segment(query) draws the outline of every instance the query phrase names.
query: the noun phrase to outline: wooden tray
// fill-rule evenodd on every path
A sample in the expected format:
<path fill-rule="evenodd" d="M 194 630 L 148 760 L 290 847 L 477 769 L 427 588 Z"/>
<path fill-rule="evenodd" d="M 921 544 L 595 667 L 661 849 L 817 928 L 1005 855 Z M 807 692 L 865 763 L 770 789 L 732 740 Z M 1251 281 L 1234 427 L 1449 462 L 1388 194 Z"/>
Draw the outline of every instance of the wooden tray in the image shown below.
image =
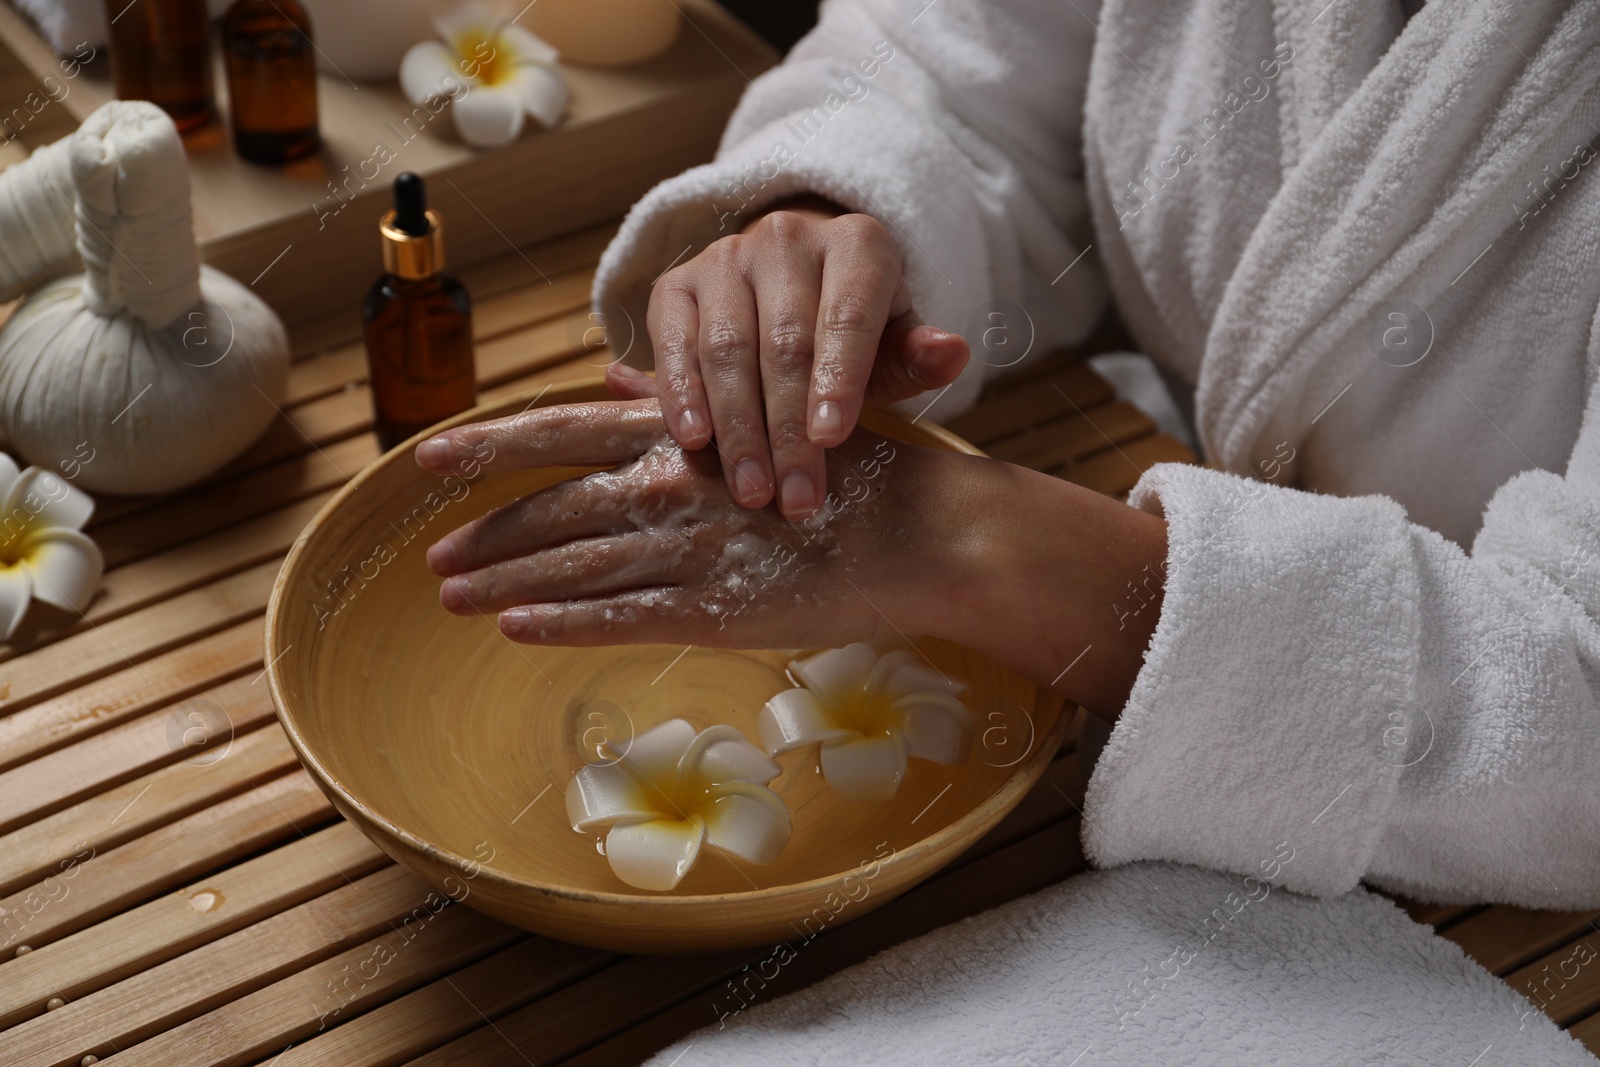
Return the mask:
<path fill-rule="evenodd" d="M 711 157 L 726 120 L 747 82 L 776 61 L 772 49 L 711 0 L 676 0 L 689 22 L 665 55 L 620 71 L 567 66 L 572 102 L 566 121 L 552 130 L 527 132 L 512 145 L 488 151 L 470 149 L 456 138 L 447 111 L 423 128 L 403 125 L 414 109 L 392 84 L 353 83 L 335 74 L 318 76 L 323 152 L 282 168 L 259 167 L 235 156 L 225 121 L 214 121 L 184 138 L 190 158 L 196 233 L 203 260 L 251 285 L 289 322 L 344 308 L 353 310 L 381 267 L 376 221 L 390 201 L 389 181 L 408 168 L 429 178 L 431 202 L 447 218 L 447 256 L 455 266 L 470 263 L 619 215 L 655 183 Z M 69 91 L 39 114 L 54 129 L 69 128 L 112 96 L 104 55 L 64 84 L 56 56 L 17 11 L 0 1 L 0 37 L 13 60 L 36 78 L 51 75 Z M 216 53 L 218 108 L 226 116 L 226 82 Z M 4 98 L 3 116 L 24 95 Z"/>

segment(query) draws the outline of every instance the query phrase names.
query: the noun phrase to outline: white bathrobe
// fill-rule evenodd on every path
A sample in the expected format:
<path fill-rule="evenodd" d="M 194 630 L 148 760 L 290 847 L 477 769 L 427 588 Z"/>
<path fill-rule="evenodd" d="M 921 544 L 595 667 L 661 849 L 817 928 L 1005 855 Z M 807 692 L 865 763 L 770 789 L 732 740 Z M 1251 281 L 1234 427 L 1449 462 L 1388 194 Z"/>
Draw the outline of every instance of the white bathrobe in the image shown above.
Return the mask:
<path fill-rule="evenodd" d="M 807 190 L 882 219 L 897 239 L 918 309 L 929 322 L 975 336 L 1001 322 L 1015 343 L 987 346 L 932 412 L 956 412 L 1032 337 L 1032 355 L 1084 336 L 1111 295 L 1145 353 L 1192 392 L 1195 429 L 1208 458 L 1232 473 L 1162 464 L 1142 478 L 1130 501 L 1168 520 L 1166 596 L 1145 663 L 1089 785 L 1084 843 L 1100 867 L 1158 859 L 1253 875 L 1286 842 L 1297 856 L 1272 881 L 1300 893 L 1337 897 L 1365 882 L 1428 900 L 1571 907 L 1600 906 L 1600 154 L 1600 4 L 1592 0 L 1433 0 L 1407 22 L 1398 0 L 832 0 L 818 29 L 744 95 L 715 162 L 662 184 L 637 205 L 602 262 L 594 294 L 602 311 L 641 322 L 651 280 L 775 200 Z M 1478 1016 L 1464 983 L 1430 963 L 1429 980 L 1463 992 L 1427 1024 L 1441 1041 Z M 1258 997 L 1219 980 L 1207 986 L 1207 1024 L 1260 1009 Z M 1131 1041 L 1107 1007 L 1104 1062 L 1148 1062 L 1164 1052 Z M 724 1063 L 770 1018 L 755 1009 L 739 1030 L 694 1040 Z M 1008 1001 L 1017 1017 L 1075 1009 L 1041 986 Z M 1096 947 L 1110 989 L 1146 961 Z M 1330 902 L 1318 936 L 1337 941 L 1366 935 Z M 1582 1054 L 1526 1019 L 1517 1040 L 1545 1034 L 1537 1060 Z M 1072 969 L 1072 942 L 1041 940 L 1031 948 Z M 1454 1062 L 1424 1037 L 1402 1062 Z M 1073 898 L 1054 891 L 1026 902 L 1033 914 Z M 1229 1062 L 1277 1062 L 1267 1047 Z M 837 996 L 838 978 L 803 997 Z"/>

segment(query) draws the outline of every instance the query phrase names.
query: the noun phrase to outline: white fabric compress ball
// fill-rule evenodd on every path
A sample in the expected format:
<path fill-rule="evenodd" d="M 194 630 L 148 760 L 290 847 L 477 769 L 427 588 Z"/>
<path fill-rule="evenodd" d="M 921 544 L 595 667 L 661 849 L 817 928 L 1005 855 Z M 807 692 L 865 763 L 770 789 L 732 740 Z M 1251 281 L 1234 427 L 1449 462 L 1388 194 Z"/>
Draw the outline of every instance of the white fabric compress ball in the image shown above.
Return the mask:
<path fill-rule="evenodd" d="M 193 240 L 187 171 L 182 142 L 169 116 L 145 101 L 113 101 L 94 112 L 77 132 L 0 175 L 0 292 L 27 289 L 42 276 L 82 267 L 83 273 L 57 277 L 32 293 L 0 331 L 0 427 L 13 448 L 32 464 L 55 470 L 74 459 L 79 486 L 117 495 L 161 492 L 194 483 L 240 454 L 276 417 L 287 383 L 288 343 L 285 327 L 267 305 L 236 280 L 198 263 Z M 64 233 L 75 234 L 75 247 L 65 247 Z"/>

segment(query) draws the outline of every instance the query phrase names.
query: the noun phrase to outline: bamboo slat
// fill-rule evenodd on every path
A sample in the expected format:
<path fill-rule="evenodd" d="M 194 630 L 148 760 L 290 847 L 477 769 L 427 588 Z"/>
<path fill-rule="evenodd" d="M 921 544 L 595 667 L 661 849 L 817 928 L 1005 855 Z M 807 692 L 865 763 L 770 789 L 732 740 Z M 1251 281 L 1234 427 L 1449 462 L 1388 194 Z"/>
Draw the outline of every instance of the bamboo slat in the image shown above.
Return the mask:
<path fill-rule="evenodd" d="M 13 954 L 16 946 L 24 943 L 35 949 L 188 880 L 308 828 L 316 828 L 334 817 L 332 806 L 303 771 L 296 771 L 167 825 L 125 845 L 103 853 L 84 850 L 86 858 L 0 900 L 0 959 Z"/>
<path fill-rule="evenodd" d="M 419 909 L 436 919 L 428 904 L 431 888 L 404 870 L 391 866 L 316 897 L 260 916 L 259 920 L 197 945 L 119 981 L 77 998 L 58 992 L 75 1010 L 51 1012 L 31 1020 L 14 1032 L 18 1066 L 67 1065 L 90 1053 L 101 1058 L 152 1037 L 337 954 L 343 945 L 366 940 L 387 931 Z"/>
<path fill-rule="evenodd" d="M 254 617 L 187 644 L 33 705 L 0 719 L 0 767 L 13 768 L 24 760 L 35 759 L 171 701 L 188 697 L 224 682 L 257 664 L 261 657 L 262 621 Z M 13 771 L 0 774 L 0 783 Z"/>
<path fill-rule="evenodd" d="M 267 722 L 275 713 L 265 688 L 241 678 L 169 708 L 158 709 L 0 775 L 0 811 L 6 811 L 0 830 L 9 830 L 30 819 L 52 813 L 99 790 L 116 785 L 168 763 L 223 753 L 235 734 Z"/>
<path fill-rule="evenodd" d="M 609 222 L 583 228 L 541 243 L 537 248 L 538 270 L 530 265 L 522 250 L 513 250 L 466 266 L 452 265 L 448 268 L 467 286 L 479 309 L 502 293 L 513 293 L 528 301 L 540 300 L 539 288 L 545 280 L 570 271 L 582 271 L 587 275 L 618 229 L 616 223 Z M 298 361 L 359 341 L 358 316 L 349 309 L 297 321 L 291 325 L 291 349 Z"/>
<path fill-rule="evenodd" d="M 262 610 L 280 563 L 275 559 L 75 635 L 68 636 L 29 655 L 0 664 L 0 716 L 124 668 L 138 674 L 137 662 L 209 635 Z M 146 684 L 156 684 L 153 678 L 144 678 Z"/>
<path fill-rule="evenodd" d="M 0 838 L 0 893 L 10 893 L 26 883 L 43 878 L 51 869 L 87 847 L 103 852 L 232 796 L 256 782 L 267 780 L 299 765 L 282 729 L 274 723 L 236 737 L 225 760 L 175 763 L 85 799 L 53 815 L 41 818 Z"/>
<path fill-rule="evenodd" d="M 240 472 L 247 472 L 298 454 L 308 447 L 319 448 L 369 428 L 372 417 L 370 391 L 365 382 L 351 382 L 343 389 L 279 412 L 283 416 L 262 438 L 220 475 L 224 478 Z M 478 345 L 475 352 L 480 386 L 492 386 L 570 358 L 581 346 L 582 326 L 575 331 L 565 318 L 554 324 L 546 323 Z"/>
<path fill-rule="evenodd" d="M 1069 464 L 1051 471 L 1065 479 L 1108 495 L 1120 496 L 1132 489 L 1144 472 L 1159 462 L 1192 463 L 1195 456 L 1187 447 L 1175 439 L 1163 434 L 1157 434 L 1110 448 L 1080 462 Z"/>
<path fill-rule="evenodd" d="M 1600 934 L 1592 934 L 1556 949 L 1506 976 L 1507 983 L 1528 998 L 1539 1010 L 1561 1024 L 1569 1024 L 1600 1009 Z"/>
<path fill-rule="evenodd" d="M 0 963 L 0 1028 L 43 1014 L 52 996 L 70 1002 L 245 927 L 320 896 L 389 862 L 383 854 L 348 823 L 340 823 L 272 851 L 215 873 L 187 889 L 158 898 L 35 951 Z"/>
<path fill-rule="evenodd" d="M 459 968 L 522 937 L 523 933 L 457 904 L 305 968 L 137 1044 L 106 1061 L 116 1067 L 237 1067 L 283 1047 L 283 1041 L 300 1042 L 388 1000 Z"/>
<path fill-rule="evenodd" d="M 1155 424 L 1141 410 L 1123 402 L 1114 402 L 1091 408 L 1084 412 L 993 443 L 986 448 L 987 454 L 1006 461 L 1039 469 L 1049 469 L 1113 446 L 1123 444 L 1155 432 Z"/>
<path fill-rule="evenodd" d="M 747 954 L 727 953 L 687 957 L 627 957 L 613 966 L 568 986 L 430 1053 L 410 1061 L 410 1067 L 482 1067 L 559 1060 L 647 1018 L 688 994 L 716 986 L 748 961 Z"/>
<path fill-rule="evenodd" d="M 1447 905 L 1423 904 L 1403 899 L 1395 900 L 1415 922 L 1437 927 L 1451 922 L 1469 913 L 1473 909 L 1459 905 Z"/>
<path fill-rule="evenodd" d="M 273 1067 L 313 1067 L 325 1064 L 361 1063 L 367 1067 L 392 1067 L 427 1052 L 616 961 L 620 957 L 538 937 L 530 937 L 494 955 L 283 1051 L 269 1060 Z"/>
<path fill-rule="evenodd" d="M 482 401 L 487 402 L 504 397 L 523 393 L 560 383 L 594 378 L 602 371 L 594 364 L 604 362 L 598 353 L 590 357 L 594 362 L 575 360 L 558 364 L 536 374 L 509 381 L 502 385 L 486 389 L 479 395 Z"/>
<path fill-rule="evenodd" d="M 475 346 L 480 350 L 490 342 L 552 319 L 588 308 L 591 278 L 588 271 L 576 271 L 552 277 L 549 283 L 512 291 L 486 300 L 478 299 L 473 306 L 473 330 Z M 293 407 L 347 388 L 353 383 L 367 381 L 366 347 L 360 342 L 350 342 L 296 363 L 291 370 L 284 407 Z"/>
<path fill-rule="evenodd" d="M 1031 378 L 1023 384 L 1004 387 L 986 395 L 970 410 L 946 421 L 946 427 L 983 448 L 1032 426 L 1074 415 L 1112 400 L 1115 396 L 1108 383 L 1084 364 L 1068 360 L 1059 368 Z"/>
<path fill-rule="evenodd" d="M 79 633 L 159 601 L 284 555 L 303 526 L 332 493 L 321 493 L 256 518 L 106 572 L 90 606 L 82 615 L 56 614 L 65 621 L 35 635 L 19 632 L 12 644 L 0 650 L 0 664 L 64 636 Z"/>
<path fill-rule="evenodd" d="M 267 513 L 318 492 L 344 485 L 348 477 L 378 456 L 374 439 L 358 437 L 316 449 L 304 443 L 303 451 L 278 464 L 210 483 L 180 496 L 137 501 L 121 509 L 101 508 L 90 528 L 106 555 L 108 567 L 116 567 Z"/>
<path fill-rule="evenodd" d="M 1574 912 L 1537 911 L 1504 906 L 1491 908 L 1451 926 L 1448 937 L 1489 971 L 1502 975 L 1591 932 L 1600 932 L 1600 911 Z"/>
<path fill-rule="evenodd" d="M 1581 1043 L 1592 1053 L 1600 1056 L 1600 1014 L 1596 1014 L 1573 1025 L 1570 1031 L 1573 1037 Z"/>
<path fill-rule="evenodd" d="M 263 562 L 283 557 L 304 525 L 331 496 L 333 492 L 323 490 L 275 510 L 107 572 L 82 625 L 101 623 Z"/>

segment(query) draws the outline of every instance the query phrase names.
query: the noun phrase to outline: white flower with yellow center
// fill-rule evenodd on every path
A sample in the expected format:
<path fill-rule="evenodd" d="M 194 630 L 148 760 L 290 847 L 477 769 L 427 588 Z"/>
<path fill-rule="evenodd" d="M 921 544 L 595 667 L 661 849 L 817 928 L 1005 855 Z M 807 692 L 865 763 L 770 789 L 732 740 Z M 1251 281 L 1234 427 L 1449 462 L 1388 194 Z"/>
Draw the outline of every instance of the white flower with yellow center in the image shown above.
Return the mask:
<path fill-rule="evenodd" d="M 31 466 L 21 472 L 12 457 L 0 453 L 0 639 L 9 639 L 25 614 L 33 598 L 60 609 L 80 612 L 87 606 L 101 578 L 105 562 L 96 544 L 80 530 L 94 512 L 94 499 L 50 470 Z"/>
<path fill-rule="evenodd" d="M 829 786 L 845 800 L 883 803 L 896 795 L 907 769 L 908 756 L 948 765 L 964 765 L 970 754 L 974 728 L 970 712 L 957 697 L 966 686 L 919 662 L 911 653 L 899 648 L 880 655 L 868 644 L 856 643 L 789 664 L 790 672 L 802 686 L 776 694 L 764 707 L 758 719 L 759 735 L 768 753 L 774 756 L 810 745 L 820 745 L 820 768 Z"/>
<path fill-rule="evenodd" d="M 556 65 L 558 54 L 553 47 L 512 22 L 497 18 L 480 2 L 467 2 L 432 20 L 443 41 L 426 41 L 413 46 L 402 59 L 398 77 L 403 91 L 413 104 L 420 105 L 437 96 L 451 99 L 455 126 L 464 141 L 480 148 L 508 144 L 520 135 L 527 114 L 549 127 L 559 122 L 568 102 L 568 89 Z"/>
<path fill-rule="evenodd" d="M 567 813 L 574 830 L 587 833 L 609 828 L 603 847 L 612 870 L 624 883 L 646 890 L 672 890 L 697 862 L 703 844 L 756 864 L 772 862 L 786 845 L 792 830 L 790 815 L 782 801 L 766 786 L 782 769 L 731 726 L 716 725 L 698 733 L 686 720 L 672 719 L 637 735 L 622 756 L 581 767 L 570 783 L 566 795 Z"/>

